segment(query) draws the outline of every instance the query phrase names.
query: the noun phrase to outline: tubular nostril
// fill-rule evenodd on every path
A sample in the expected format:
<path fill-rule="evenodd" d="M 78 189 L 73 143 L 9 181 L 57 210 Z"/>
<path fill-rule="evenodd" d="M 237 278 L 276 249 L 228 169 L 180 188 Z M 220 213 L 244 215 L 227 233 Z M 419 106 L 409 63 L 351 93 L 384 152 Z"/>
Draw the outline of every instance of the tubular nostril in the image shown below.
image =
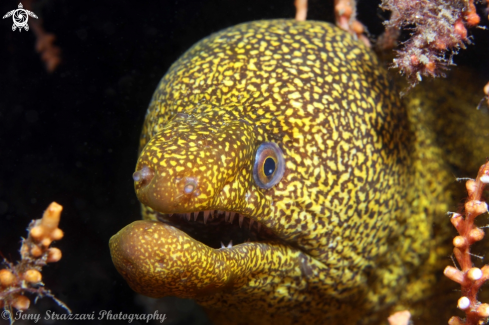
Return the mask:
<path fill-rule="evenodd" d="M 195 179 L 188 177 L 190 178 L 186 178 L 184 187 L 183 189 L 185 194 L 190 194 L 194 193 L 194 194 L 198 195 L 197 183 Z"/>
<path fill-rule="evenodd" d="M 142 180 L 141 172 L 139 171 L 137 171 L 133 173 L 133 180 L 136 182 L 138 182 Z"/>
<path fill-rule="evenodd" d="M 187 194 L 191 194 L 194 190 L 195 189 L 195 185 L 191 183 L 192 184 L 186 184 L 184 188 L 184 192 Z"/>
<path fill-rule="evenodd" d="M 139 170 L 133 173 L 133 180 L 136 182 L 149 182 L 153 178 L 154 174 L 153 170 L 148 167 L 149 166 L 143 165 L 143 167 Z"/>

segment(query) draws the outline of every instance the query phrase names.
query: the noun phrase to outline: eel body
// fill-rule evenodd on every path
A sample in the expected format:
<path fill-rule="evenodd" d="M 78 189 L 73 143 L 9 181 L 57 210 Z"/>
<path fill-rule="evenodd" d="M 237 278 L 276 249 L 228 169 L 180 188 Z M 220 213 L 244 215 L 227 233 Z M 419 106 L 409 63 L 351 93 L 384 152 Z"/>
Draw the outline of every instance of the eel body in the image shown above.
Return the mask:
<path fill-rule="evenodd" d="M 121 230 L 110 241 L 111 254 L 116 267 L 135 291 L 151 297 L 174 296 L 194 299 L 202 305 L 216 324 L 346 324 L 377 322 L 376 316 L 422 298 L 421 292 L 436 283 L 435 271 L 440 269 L 440 255 L 448 264 L 449 248 L 442 245 L 450 229 L 433 219 L 448 210 L 452 194 L 448 189 L 454 179 L 442 157 L 444 152 L 434 144 L 437 134 L 423 131 L 426 124 L 409 121 L 430 119 L 430 114 L 408 112 L 398 96 L 397 90 L 374 54 L 350 35 L 327 23 L 276 20 L 246 23 L 221 31 L 199 42 L 174 63 L 155 91 L 147 113 L 140 141 L 140 153 L 134 177 L 136 193 L 143 206 L 144 220 L 135 222 Z"/>

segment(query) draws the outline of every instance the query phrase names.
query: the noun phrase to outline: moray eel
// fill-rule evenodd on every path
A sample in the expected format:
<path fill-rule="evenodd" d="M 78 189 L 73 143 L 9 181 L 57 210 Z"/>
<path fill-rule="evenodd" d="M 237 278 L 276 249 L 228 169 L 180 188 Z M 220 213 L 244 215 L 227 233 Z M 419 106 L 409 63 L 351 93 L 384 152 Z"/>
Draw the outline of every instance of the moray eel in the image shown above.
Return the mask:
<path fill-rule="evenodd" d="M 375 322 L 407 302 L 419 301 L 437 280 L 434 272 L 449 263 L 450 248 L 445 244 L 450 223 L 434 221 L 435 216 L 444 215 L 453 201 L 448 189 L 455 180 L 443 158 L 443 149 L 435 145 L 437 134 L 424 126 L 438 119 L 433 114 L 416 109 L 408 112 L 399 97 L 399 92 L 374 54 L 350 35 L 327 23 L 308 21 L 275 20 L 245 23 L 214 34 L 196 44 L 174 63 L 157 88 L 148 109 L 140 141 L 140 152 L 134 176 L 136 194 L 142 205 L 144 220 L 133 222 L 110 239 L 112 259 L 117 269 L 135 291 L 151 297 L 175 296 L 194 299 L 203 306 L 216 324 L 348 324 Z M 414 101 L 409 106 L 421 107 L 425 104 Z"/>

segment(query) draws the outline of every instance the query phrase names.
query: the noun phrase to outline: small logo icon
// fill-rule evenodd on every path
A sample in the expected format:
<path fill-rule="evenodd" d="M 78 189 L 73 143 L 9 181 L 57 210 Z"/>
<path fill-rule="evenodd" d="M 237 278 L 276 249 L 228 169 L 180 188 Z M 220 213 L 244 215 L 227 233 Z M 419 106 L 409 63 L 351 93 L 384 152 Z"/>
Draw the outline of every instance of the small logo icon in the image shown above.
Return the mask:
<path fill-rule="evenodd" d="M 13 17 L 13 21 L 12 30 L 14 31 L 18 28 L 19 32 L 24 28 L 27 32 L 29 29 L 28 20 L 28 16 L 30 16 L 37 19 L 39 17 L 32 12 L 28 10 L 23 9 L 23 5 L 19 2 L 18 9 L 10 11 L 3 16 L 3 19 L 7 18 L 11 16 Z"/>

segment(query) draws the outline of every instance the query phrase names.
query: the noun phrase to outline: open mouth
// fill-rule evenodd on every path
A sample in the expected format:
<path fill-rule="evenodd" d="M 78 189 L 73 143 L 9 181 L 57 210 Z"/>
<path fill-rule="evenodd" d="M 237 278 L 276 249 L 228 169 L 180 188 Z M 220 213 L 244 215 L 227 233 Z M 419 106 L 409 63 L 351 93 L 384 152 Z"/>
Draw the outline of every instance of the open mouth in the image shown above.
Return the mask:
<path fill-rule="evenodd" d="M 225 248 L 230 248 L 236 245 L 247 242 L 253 242 L 274 241 L 278 239 L 271 230 L 252 219 L 242 214 L 228 211 L 211 210 L 200 211 L 189 213 L 183 213 L 167 214 L 157 213 L 157 219 L 161 222 L 170 225 L 184 232 L 194 239 L 214 249 Z"/>

